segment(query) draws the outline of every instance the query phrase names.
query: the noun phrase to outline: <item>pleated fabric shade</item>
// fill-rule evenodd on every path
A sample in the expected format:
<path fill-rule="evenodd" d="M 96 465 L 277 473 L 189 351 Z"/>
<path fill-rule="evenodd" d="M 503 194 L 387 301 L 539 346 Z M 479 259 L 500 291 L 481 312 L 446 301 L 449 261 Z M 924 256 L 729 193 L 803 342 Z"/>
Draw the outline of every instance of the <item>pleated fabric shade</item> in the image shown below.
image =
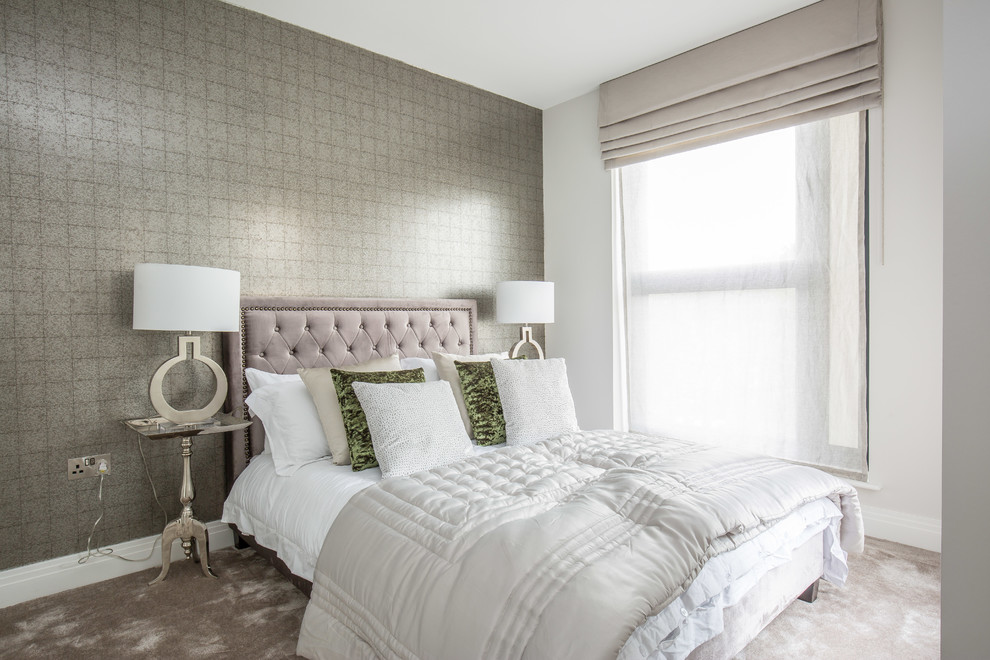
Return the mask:
<path fill-rule="evenodd" d="M 881 0 L 822 0 L 806 7 L 602 84 L 600 88 L 599 122 L 602 158 L 609 169 L 745 136 L 879 106 L 881 101 Z"/>

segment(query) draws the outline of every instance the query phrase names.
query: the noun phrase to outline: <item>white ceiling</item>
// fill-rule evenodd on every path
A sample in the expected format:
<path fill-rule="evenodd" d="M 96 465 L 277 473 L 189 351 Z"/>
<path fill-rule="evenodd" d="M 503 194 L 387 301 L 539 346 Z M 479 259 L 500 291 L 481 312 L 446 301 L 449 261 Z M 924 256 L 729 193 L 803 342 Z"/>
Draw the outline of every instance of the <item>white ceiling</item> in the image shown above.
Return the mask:
<path fill-rule="evenodd" d="M 602 82 L 812 3 L 808 0 L 502 0 L 498 2 L 474 0 L 226 0 L 231 3 L 379 53 L 435 73 L 544 109 L 593 90 Z"/>

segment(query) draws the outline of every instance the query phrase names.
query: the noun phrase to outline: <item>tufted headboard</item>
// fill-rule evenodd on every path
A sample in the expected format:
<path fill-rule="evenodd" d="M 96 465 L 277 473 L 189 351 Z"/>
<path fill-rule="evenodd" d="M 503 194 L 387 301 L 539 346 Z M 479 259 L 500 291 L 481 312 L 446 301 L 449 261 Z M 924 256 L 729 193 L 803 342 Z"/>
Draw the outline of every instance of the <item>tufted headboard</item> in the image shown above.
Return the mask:
<path fill-rule="evenodd" d="M 301 367 L 333 367 L 353 364 L 398 353 L 400 357 L 429 357 L 434 350 L 465 355 L 476 351 L 477 301 L 468 299 L 367 299 L 242 296 L 240 308 L 240 333 L 224 333 L 223 339 L 228 387 L 227 407 L 236 416 L 248 416 L 243 400 L 249 393 L 244 371 L 248 367 L 281 374 L 291 374 Z M 263 430 L 258 422 L 245 431 L 235 432 L 228 448 L 226 473 L 228 489 L 253 456 L 262 451 L 264 446 Z"/>

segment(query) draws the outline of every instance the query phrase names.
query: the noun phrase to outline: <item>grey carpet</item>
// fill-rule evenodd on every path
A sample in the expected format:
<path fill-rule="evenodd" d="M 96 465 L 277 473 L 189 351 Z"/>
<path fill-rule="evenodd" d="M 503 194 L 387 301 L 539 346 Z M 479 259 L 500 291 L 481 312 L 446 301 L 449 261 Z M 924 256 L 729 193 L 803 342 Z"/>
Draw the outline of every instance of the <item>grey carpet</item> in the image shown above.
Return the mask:
<path fill-rule="evenodd" d="M 158 572 L 157 568 L 38 599 L 0 610 L 0 658 L 188 658 L 211 657 L 277 658 L 292 657 L 306 599 L 252 550 L 237 551 L 230 549 L 213 553 L 213 565 L 221 576 L 220 580 L 207 580 L 192 561 L 175 562 L 166 581 L 150 588 L 146 585 Z M 850 556 L 850 577 L 845 589 L 823 583 L 817 603 L 794 602 L 738 657 L 750 660 L 766 658 L 903 659 L 939 657 L 939 554 L 869 538 L 865 554 Z"/>
<path fill-rule="evenodd" d="M 866 552 L 849 557 L 850 573 L 845 587 L 836 587 L 822 580 L 818 600 L 812 604 L 796 601 L 783 612 L 737 657 L 741 660 L 784 657 L 793 658 L 811 657 L 833 659 L 906 660 L 939 658 L 940 626 L 940 554 L 886 541 L 867 538 Z"/>
<path fill-rule="evenodd" d="M 293 656 L 297 634 L 307 599 L 253 550 L 226 549 L 211 553 L 211 563 L 220 577 L 216 580 L 205 577 L 197 564 L 187 560 L 173 562 L 166 580 L 150 587 L 147 583 L 158 575 L 160 569 L 151 569 L 38 599 L 0 610 L 0 658 L 205 658 L 221 656 L 251 658 L 284 658 Z"/>

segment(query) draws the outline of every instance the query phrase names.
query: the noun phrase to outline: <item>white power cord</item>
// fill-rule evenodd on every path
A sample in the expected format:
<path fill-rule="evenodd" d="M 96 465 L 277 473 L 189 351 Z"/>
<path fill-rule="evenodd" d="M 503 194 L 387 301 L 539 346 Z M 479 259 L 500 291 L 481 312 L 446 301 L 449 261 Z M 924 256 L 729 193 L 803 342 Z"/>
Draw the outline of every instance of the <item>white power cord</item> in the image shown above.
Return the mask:
<path fill-rule="evenodd" d="M 109 470 L 106 460 L 101 460 L 98 469 L 100 476 L 100 481 L 98 489 L 98 500 L 100 504 L 100 515 L 94 523 L 87 541 L 86 554 L 78 559 L 78 563 L 82 564 L 94 556 L 110 556 L 117 559 L 134 562 L 141 562 L 149 560 L 155 552 L 155 548 L 161 539 L 160 535 L 155 539 L 148 555 L 143 558 L 131 558 L 115 554 L 112 548 L 101 549 L 98 545 L 94 550 L 92 546 L 92 540 L 99 524 L 103 519 L 105 512 L 104 503 L 102 497 L 102 489 L 104 480 Z M 163 513 L 165 525 L 168 521 L 168 514 L 160 502 L 155 485 L 152 479 L 141 440 L 139 435 L 138 443 L 147 478 L 151 487 L 155 501 Z"/>
<path fill-rule="evenodd" d="M 93 526 L 87 540 L 87 552 L 85 556 L 81 557 L 78 561 L 79 564 L 83 564 L 92 556 L 104 556 L 109 555 L 113 552 L 111 547 L 103 551 L 98 547 L 94 550 L 91 549 L 91 542 L 97 527 L 104 517 L 104 510 L 102 496 L 102 488 L 105 477 L 105 471 L 101 469 L 99 486 L 98 491 L 98 499 L 100 503 L 100 514 Z"/>

